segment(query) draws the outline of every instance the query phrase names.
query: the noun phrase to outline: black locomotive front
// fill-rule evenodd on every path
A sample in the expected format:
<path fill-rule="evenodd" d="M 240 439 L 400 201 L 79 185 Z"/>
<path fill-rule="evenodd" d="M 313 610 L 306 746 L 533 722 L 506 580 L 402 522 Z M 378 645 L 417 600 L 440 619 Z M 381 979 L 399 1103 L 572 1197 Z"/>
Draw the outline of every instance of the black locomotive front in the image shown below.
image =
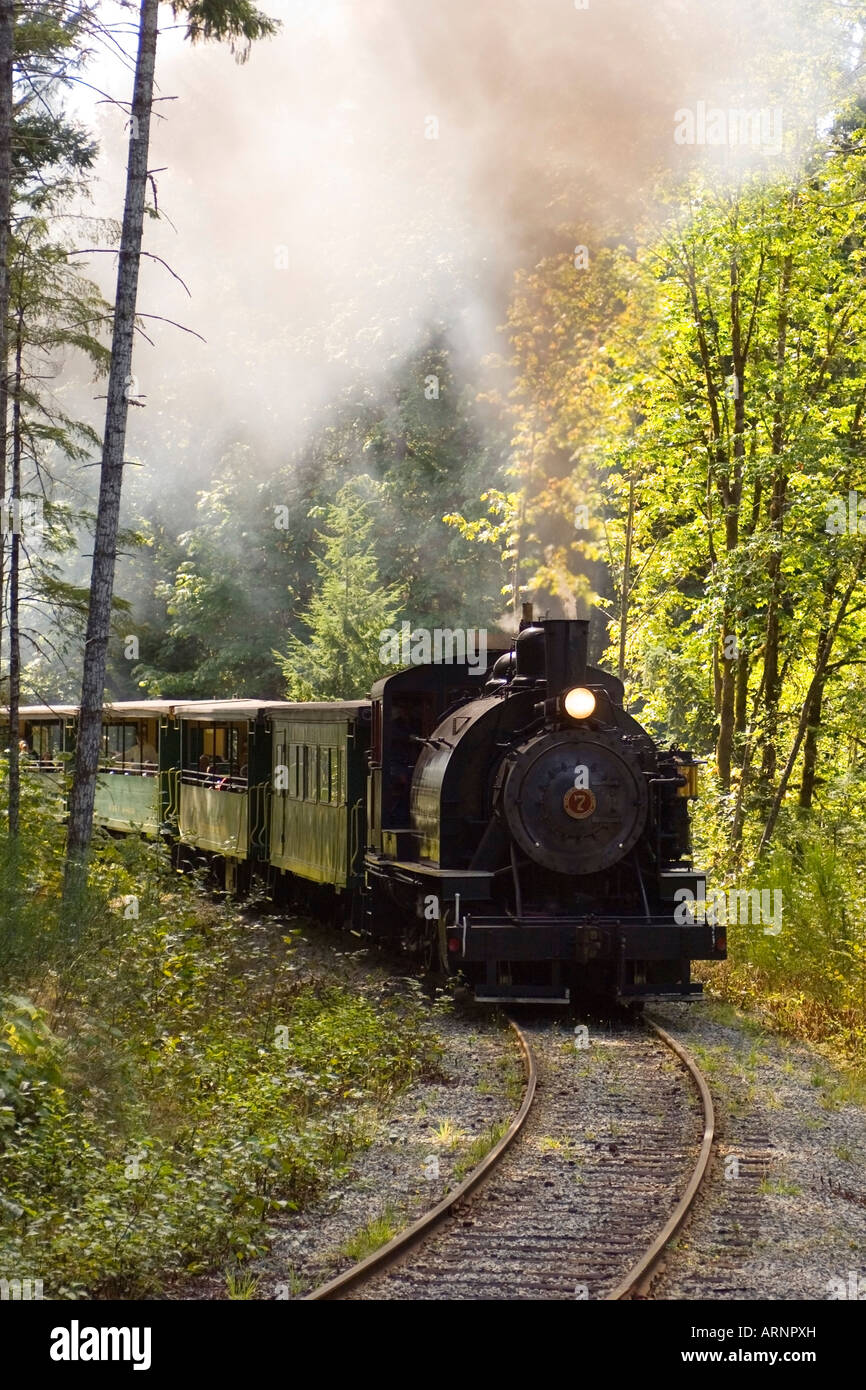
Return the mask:
<path fill-rule="evenodd" d="M 623 706 L 623 687 L 616 678 L 586 663 L 588 622 L 526 619 L 511 651 L 503 651 L 481 681 L 460 664 L 416 667 L 380 682 L 373 692 L 374 734 L 368 810 L 370 843 L 366 861 L 372 919 L 390 922 L 411 944 L 472 980 L 478 999 L 565 999 L 574 984 L 624 999 L 685 998 L 701 991 L 690 979 L 691 960 L 725 958 L 724 933 L 717 927 L 687 922 L 682 900 L 703 895 L 703 878 L 692 865 L 687 801 L 696 794 L 696 766 L 690 754 L 675 749 L 662 751 Z"/>

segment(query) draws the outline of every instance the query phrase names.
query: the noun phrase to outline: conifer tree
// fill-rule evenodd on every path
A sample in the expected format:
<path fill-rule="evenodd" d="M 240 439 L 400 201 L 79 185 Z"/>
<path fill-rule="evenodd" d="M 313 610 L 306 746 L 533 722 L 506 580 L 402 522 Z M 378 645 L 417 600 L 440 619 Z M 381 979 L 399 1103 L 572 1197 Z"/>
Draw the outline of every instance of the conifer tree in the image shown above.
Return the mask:
<path fill-rule="evenodd" d="M 364 698 L 374 682 L 386 673 L 378 652 L 383 643 L 382 633 L 393 626 L 401 607 L 402 593 L 397 585 L 382 585 L 372 537 L 375 523 L 373 504 L 378 490 L 366 476 L 343 485 L 334 502 L 324 509 L 321 556 L 315 562 L 320 581 L 302 617 L 308 631 L 308 637 L 290 636 L 286 653 L 273 652 L 286 678 L 286 695 L 291 700 Z"/>

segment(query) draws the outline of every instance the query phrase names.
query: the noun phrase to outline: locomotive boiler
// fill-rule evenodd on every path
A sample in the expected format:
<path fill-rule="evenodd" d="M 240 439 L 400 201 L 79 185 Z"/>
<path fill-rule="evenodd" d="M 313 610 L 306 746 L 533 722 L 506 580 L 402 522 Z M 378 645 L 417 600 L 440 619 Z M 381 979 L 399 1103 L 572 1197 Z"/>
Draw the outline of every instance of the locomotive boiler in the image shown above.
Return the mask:
<path fill-rule="evenodd" d="M 703 876 L 693 867 L 688 806 L 697 791 L 697 766 L 690 752 L 660 748 L 623 705 L 623 686 L 616 677 L 587 664 L 588 622 L 577 620 L 533 620 L 527 612 L 512 648 L 500 651 L 480 682 L 467 667 L 443 664 L 414 667 L 380 681 L 373 689 L 365 864 L 368 912 L 381 933 L 383 922 L 429 960 L 467 977 L 479 1000 L 566 1000 L 575 987 L 615 996 L 621 1001 L 692 997 L 702 989 L 690 979 L 691 960 L 725 958 L 723 928 L 675 920 L 678 889 L 702 896 Z"/>

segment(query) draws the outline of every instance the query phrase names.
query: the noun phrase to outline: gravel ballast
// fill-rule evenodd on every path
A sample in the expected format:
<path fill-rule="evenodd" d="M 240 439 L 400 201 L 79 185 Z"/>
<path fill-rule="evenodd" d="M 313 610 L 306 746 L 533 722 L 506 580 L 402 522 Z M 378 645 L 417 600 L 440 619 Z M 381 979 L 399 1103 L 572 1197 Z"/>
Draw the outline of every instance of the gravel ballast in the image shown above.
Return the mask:
<path fill-rule="evenodd" d="M 712 1091 L 717 1114 L 717 1142 L 713 1164 L 688 1224 L 666 1259 L 666 1269 L 653 1286 L 652 1297 L 673 1300 L 713 1299 L 824 1300 L 866 1296 L 866 1111 L 854 1102 L 847 1075 L 810 1046 L 767 1033 L 758 1023 L 724 1005 L 709 1003 L 657 1006 L 652 1013 L 695 1055 Z"/>

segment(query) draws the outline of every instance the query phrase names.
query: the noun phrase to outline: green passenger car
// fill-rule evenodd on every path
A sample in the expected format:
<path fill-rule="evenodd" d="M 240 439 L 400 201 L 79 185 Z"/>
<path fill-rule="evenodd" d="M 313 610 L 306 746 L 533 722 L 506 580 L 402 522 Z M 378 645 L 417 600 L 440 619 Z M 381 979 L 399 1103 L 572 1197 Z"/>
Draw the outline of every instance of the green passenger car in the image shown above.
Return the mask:
<path fill-rule="evenodd" d="M 143 702 L 118 702 L 105 706 L 99 766 L 95 795 L 94 823 L 112 831 L 128 833 L 136 831 L 152 837 L 173 826 L 173 801 L 179 740 L 174 701 L 156 700 Z"/>
<path fill-rule="evenodd" d="M 74 706 L 27 705 L 19 707 L 19 729 L 20 765 L 23 776 L 37 778 L 58 820 L 63 821 L 66 815 L 67 781 L 66 767 L 74 749 L 74 733 L 77 710 Z M 0 748 L 7 749 L 10 735 L 8 709 L 0 709 Z"/>
<path fill-rule="evenodd" d="M 268 799 L 270 764 L 270 733 L 266 722 L 267 702 L 240 700 L 179 704 L 176 711 L 180 727 L 180 756 L 177 823 L 179 839 L 185 844 L 217 855 L 234 865 L 266 858 Z"/>
<path fill-rule="evenodd" d="M 370 738 L 371 702 L 299 703 L 240 700 L 119 702 L 105 707 L 93 822 L 115 833 L 169 834 L 185 845 L 223 861 L 227 889 L 247 883 L 253 867 L 289 891 L 293 879 L 341 893 L 348 889 L 360 903 L 366 841 L 366 780 Z M 56 793 L 58 816 L 65 815 L 77 711 L 74 707 L 33 707 L 21 709 L 22 764 Z"/>
<path fill-rule="evenodd" d="M 94 807 L 94 824 L 114 832 L 153 835 L 173 828 L 179 753 L 179 732 L 172 700 L 109 702 L 104 709 Z M 22 772 L 27 776 L 38 775 L 46 790 L 55 796 L 59 819 L 65 818 L 75 743 L 78 711 L 76 706 L 22 706 L 19 712 L 19 735 Z M 1 711 L 0 728 L 8 740 L 8 713 Z"/>
<path fill-rule="evenodd" d="M 370 724 L 370 705 L 368 701 L 272 705 L 268 711 L 272 743 L 271 753 L 269 863 L 279 871 L 341 891 L 353 884 L 362 869 L 365 840 L 365 782 Z"/>

